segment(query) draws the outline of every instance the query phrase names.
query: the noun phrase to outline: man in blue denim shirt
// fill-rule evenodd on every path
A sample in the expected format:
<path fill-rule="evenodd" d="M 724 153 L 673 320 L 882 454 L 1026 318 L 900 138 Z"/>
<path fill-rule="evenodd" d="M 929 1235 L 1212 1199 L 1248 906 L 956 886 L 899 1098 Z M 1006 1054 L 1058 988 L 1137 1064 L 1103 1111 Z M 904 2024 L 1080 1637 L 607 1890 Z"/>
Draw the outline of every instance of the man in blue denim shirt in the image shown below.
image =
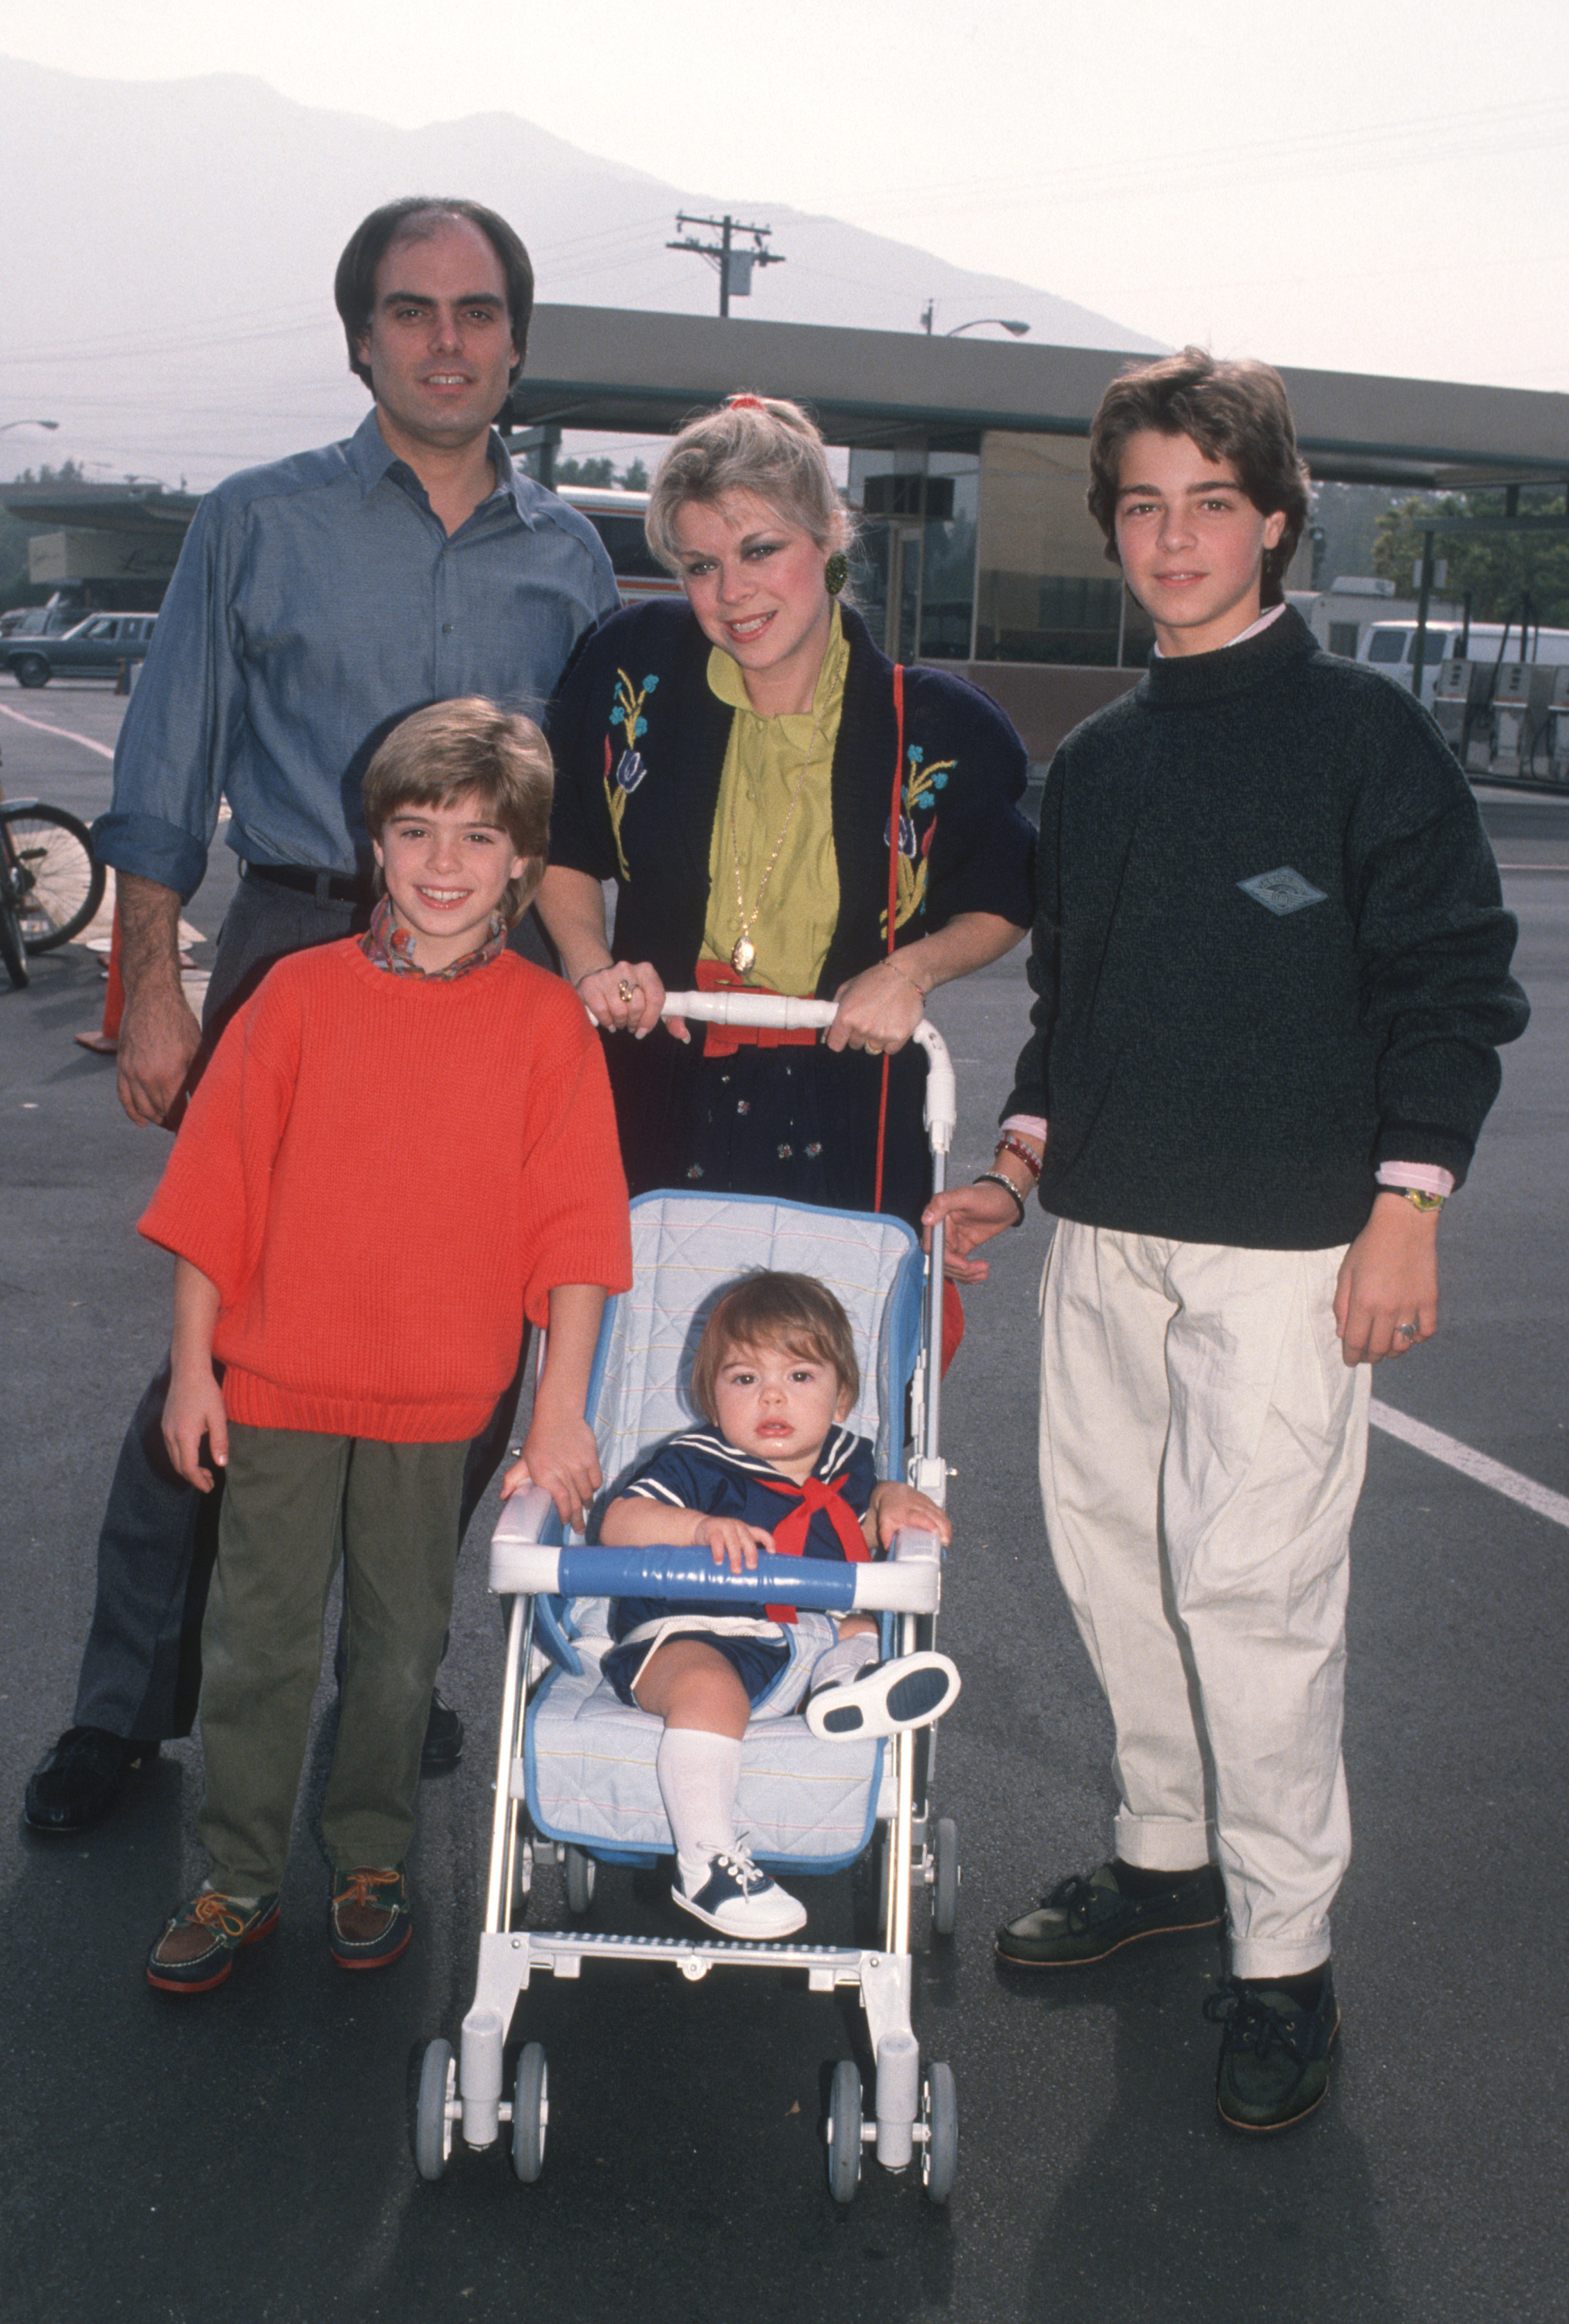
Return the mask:
<path fill-rule="evenodd" d="M 116 870 L 125 995 L 118 1052 L 119 1096 L 133 1121 L 174 1123 L 201 1054 L 274 959 L 363 926 L 371 898 L 360 779 L 381 735 L 411 709 L 436 699 L 482 694 L 538 718 L 578 638 L 619 602 L 607 555 L 587 521 L 515 469 L 491 424 L 522 364 L 534 284 L 527 252 L 506 221 L 475 203 L 410 199 L 372 212 L 345 247 L 334 285 L 352 368 L 372 391 L 373 409 L 350 440 L 233 476 L 203 500 L 184 548 L 116 751 L 113 807 L 94 828 L 97 853 Z M 192 1723 L 205 1574 L 197 1496 L 171 1478 L 158 1434 L 164 1378 L 144 1397 L 124 1445 L 99 1544 L 98 1593 L 72 1726 L 31 1778 L 24 1812 L 35 1830 L 84 1830 L 111 1805 L 126 1767 Z M 180 908 L 200 884 L 223 799 L 243 879 L 222 929 L 200 1028 L 180 989 L 177 938 Z M 509 1407 L 477 1447 L 466 1509 L 480 1497 L 511 1425 Z M 438 1702 L 431 1741 L 455 1757 L 462 1728 Z"/>

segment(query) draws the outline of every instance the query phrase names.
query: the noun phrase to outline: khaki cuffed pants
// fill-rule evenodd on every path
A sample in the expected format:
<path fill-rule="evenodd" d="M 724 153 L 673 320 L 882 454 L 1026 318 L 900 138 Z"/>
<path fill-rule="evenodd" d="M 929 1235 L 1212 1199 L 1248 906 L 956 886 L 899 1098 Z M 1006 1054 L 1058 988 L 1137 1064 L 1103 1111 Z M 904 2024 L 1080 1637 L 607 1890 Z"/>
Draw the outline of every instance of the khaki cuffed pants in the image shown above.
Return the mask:
<path fill-rule="evenodd" d="M 345 1658 L 332 1772 L 321 1812 L 321 1829 L 335 1871 L 396 1866 L 406 1856 L 414 1828 L 421 1748 L 451 1609 L 465 1443 L 406 1444 L 233 1424 L 217 1554 L 202 1633 L 203 1683 L 198 1712 L 206 1781 L 198 1829 L 211 1857 L 212 1886 L 235 1895 L 265 1895 L 281 1887 L 323 1646 L 323 1625 L 331 1582 L 343 1559 Z"/>
<path fill-rule="evenodd" d="M 1057 1570 L 1115 1718 L 1115 1849 L 1124 1862 L 1153 1869 L 1185 1870 L 1214 1858 L 1225 1881 L 1236 1975 L 1255 1978 L 1306 1973 L 1329 1955 L 1329 1910 L 1350 1858 L 1350 1830 L 1341 1748 L 1349 1533 L 1365 1465 L 1370 1371 L 1344 1365 L 1331 1305 L 1344 1249 L 1284 1253 L 1162 1240 L 1060 1222 L 1043 1277 L 1040 1469 L 1046 1526 Z"/>

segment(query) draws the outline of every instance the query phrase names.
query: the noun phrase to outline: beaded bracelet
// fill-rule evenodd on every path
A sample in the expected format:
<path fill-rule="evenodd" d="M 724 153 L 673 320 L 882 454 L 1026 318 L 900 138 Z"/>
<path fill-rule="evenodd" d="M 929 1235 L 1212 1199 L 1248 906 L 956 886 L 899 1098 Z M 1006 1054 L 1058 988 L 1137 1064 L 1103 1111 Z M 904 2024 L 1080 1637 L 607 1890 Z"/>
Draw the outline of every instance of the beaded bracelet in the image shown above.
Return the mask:
<path fill-rule="evenodd" d="M 1029 1171 L 1032 1180 L 1038 1180 L 1041 1173 L 1042 1162 L 1022 1139 L 1012 1131 L 1005 1131 L 999 1139 L 996 1149 L 995 1158 L 999 1158 L 1004 1152 L 1010 1153 L 1022 1161 Z"/>
<path fill-rule="evenodd" d="M 994 1183 L 1006 1190 L 1018 1207 L 1018 1217 L 1014 1222 L 1015 1226 L 1022 1225 L 1026 1213 L 1026 1198 L 1006 1176 L 997 1171 L 984 1171 L 977 1175 L 972 1184 Z"/>

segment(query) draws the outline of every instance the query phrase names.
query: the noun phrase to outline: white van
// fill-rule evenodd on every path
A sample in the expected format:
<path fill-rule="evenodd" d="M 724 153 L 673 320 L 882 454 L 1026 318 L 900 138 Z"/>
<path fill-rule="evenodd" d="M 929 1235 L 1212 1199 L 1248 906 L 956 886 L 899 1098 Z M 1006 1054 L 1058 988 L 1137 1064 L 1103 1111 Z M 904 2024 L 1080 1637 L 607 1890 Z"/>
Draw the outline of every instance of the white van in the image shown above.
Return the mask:
<path fill-rule="evenodd" d="M 1438 666 L 1463 654 L 1470 662 L 1497 662 L 1507 634 L 1503 624 L 1473 622 L 1467 637 L 1463 625 L 1447 617 L 1427 623 L 1424 639 L 1421 699 L 1430 706 Z M 1356 657 L 1409 690 L 1412 685 L 1417 625 L 1414 620 L 1374 622 L 1364 634 Z M 1509 624 L 1503 659 L 1510 662 L 1521 660 L 1551 665 L 1569 664 L 1569 629 L 1531 628 L 1525 632 L 1522 658 L 1522 634 L 1519 624 Z"/>
<path fill-rule="evenodd" d="M 554 487 L 559 496 L 586 518 L 599 532 L 610 558 L 623 605 L 654 597 L 681 595 L 680 584 L 656 558 L 647 544 L 643 523 L 649 493 L 616 487 L 594 487 L 567 484 Z"/>

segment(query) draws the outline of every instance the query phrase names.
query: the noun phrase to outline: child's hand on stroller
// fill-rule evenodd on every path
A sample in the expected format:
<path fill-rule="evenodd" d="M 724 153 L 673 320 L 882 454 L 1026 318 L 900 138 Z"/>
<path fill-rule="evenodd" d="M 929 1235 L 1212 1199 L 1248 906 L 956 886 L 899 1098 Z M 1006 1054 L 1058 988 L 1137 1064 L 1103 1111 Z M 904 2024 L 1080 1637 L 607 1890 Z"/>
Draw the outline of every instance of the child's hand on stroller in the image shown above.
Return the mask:
<path fill-rule="evenodd" d="M 537 1408 L 519 1458 L 507 1471 L 502 1480 L 503 1499 L 529 1485 L 538 1485 L 549 1492 L 562 1520 L 580 1531 L 583 1528 L 587 1510 L 602 1482 L 596 1440 L 591 1428 L 581 1416 L 559 1420 L 541 1415 Z"/>
<path fill-rule="evenodd" d="M 734 1517 L 706 1515 L 699 1518 L 692 1535 L 694 1542 L 709 1545 L 715 1565 L 728 1563 L 731 1572 L 756 1571 L 758 1551 L 772 1552 L 775 1544 L 771 1533 Z"/>
<path fill-rule="evenodd" d="M 864 1528 L 872 1547 L 888 1549 L 900 1528 L 934 1532 L 945 1546 L 951 1539 L 952 1525 L 942 1509 L 925 1495 L 903 1482 L 883 1481 L 875 1487 L 867 1507 Z"/>

